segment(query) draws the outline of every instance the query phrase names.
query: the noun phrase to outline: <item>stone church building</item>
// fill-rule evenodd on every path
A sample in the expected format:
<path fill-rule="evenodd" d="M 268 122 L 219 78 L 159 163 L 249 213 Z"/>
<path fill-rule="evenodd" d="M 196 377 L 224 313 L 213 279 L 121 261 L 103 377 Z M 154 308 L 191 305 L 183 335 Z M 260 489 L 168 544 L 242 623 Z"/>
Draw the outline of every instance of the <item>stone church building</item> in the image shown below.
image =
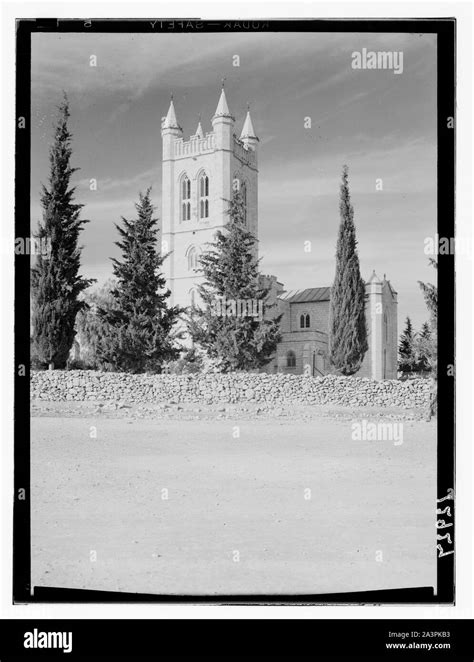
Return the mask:
<path fill-rule="evenodd" d="M 178 123 L 173 99 L 161 126 L 163 152 L 162 175 L 162 250 L 171 253 L 163 265 L 171 295 L 170 305 L 190 306 L 196 299 L 196 286 L 202 278 L 196 271 L 199 256 L 207 243 L 213 241 L 216 231 L 223 229 L 227 220 L 227 200 L 231 200 L 233 187 L 240 186 L 246 206 L 246 223 L 253 235 L 258 238 L 258 140 L 248 110 L 238 139 L 235 132 L 235 120 L 229 109 L 223 87 L 212 121 L 212 131 L 204 133 L 200 121 L 194 134 L 186 141 Z M 328 326 L 331 289 L 327 287 L 310 287 L 288 292 L 275 276 L 262 276 L 266 285 L 271 287 L 271 297 L 283 315 L 281 323 L 282 339 L 272 360 L 266 368 L 266 372 L 285 372 L 299 374 L 324 375 L 331 371 L 328 356 Z M 374 271 L 366 283 L 366 313 L 369 348 L 358 375 L 378 379 L 393 379 L 397 377 L 397 294 L 387 279 L 380 280 Z"/>

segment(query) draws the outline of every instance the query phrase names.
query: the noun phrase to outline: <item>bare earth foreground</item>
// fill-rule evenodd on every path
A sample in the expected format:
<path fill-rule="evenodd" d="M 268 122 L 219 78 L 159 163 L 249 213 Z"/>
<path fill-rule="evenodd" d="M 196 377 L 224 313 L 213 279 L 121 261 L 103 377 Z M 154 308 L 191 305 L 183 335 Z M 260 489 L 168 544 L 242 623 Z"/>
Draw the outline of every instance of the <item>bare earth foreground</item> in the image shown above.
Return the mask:
<path fill-rule="evenodd" d="M 32 417 L 32 585 L 162 594 L 200 595 L 239 594 L 307 594 L 427 586 L 436 586 L 436 424 L 405 419 L 402 445 L 391 441 L 354 441 L 351 436 L 351 417 L 301 411 L 282 416 L 253 414 L 194 416 L 191 410 L 160 417 L 132 410 L 96 413 L 89 404 L 41 403 Z"/>

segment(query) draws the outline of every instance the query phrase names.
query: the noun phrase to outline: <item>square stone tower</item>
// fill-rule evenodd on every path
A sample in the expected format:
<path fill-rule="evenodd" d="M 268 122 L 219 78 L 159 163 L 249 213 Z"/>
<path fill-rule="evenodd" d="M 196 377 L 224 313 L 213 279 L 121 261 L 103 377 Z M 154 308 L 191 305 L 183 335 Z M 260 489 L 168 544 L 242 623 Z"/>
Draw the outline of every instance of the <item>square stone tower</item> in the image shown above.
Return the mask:
<path fill-rule="evenodd" d="M 382 281 L 374 271 L 366 284 L 366 319 L 369 347 L 357 376 L 380 380 L 387 379 L 397 379 L 398 357 L 397 293 L 385 276 Z"/>
<path fill-rule="evenodd" d="M 177 121 L 173 98 L 166 117 L 162 121 L 161 130 L 163 150 L 162 181 L 162 253 L 170 253 L 162 266 L 171 292 L 170 305 L 189 306 L 197 298 L 196 286 L 203 279 L 197 272 L 199 255 L 206 249 L 206 244 L 214 241 L 215 233 L 223 229 L 228 219 L 228 209 L 234 187 L 240 187 L 246 206 L 246 220 L 248 229 L 258 238 L 258 194 L 257 139 L 248 110 L 240 138 L 235 137 L 234 128 L 235 120 L 229 110 L 223 86 L 220 97 L 212 122 L 212 131 L 204 134 L 200 120 L 195 134 L 184 140 L 183 131 Z"/>

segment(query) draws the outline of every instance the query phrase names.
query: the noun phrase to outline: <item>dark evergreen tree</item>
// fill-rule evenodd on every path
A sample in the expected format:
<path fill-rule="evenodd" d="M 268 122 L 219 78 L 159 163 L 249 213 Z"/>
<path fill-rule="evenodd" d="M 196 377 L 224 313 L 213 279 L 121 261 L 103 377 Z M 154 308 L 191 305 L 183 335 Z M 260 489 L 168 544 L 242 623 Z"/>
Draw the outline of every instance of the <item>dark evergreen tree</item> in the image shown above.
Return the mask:
<path fill-rule="evenodd" d="M 415 351 L 415 336 L 410 318 L 407 316 L 406 321 L 405 328 L 400 337 L 398 353 L 399 356 L 398 365 L 400 371 L 406 374 L 414 372 L 417 367 L 417 359 Z"/>
<path fill-rule="evenodd" d="M 188 323 L 189 332 L 194 341 L 218 366 L 221 371 L 253 370 L 263 367 L 271 360 L 280 339 L 279 326 L 281 315 L 271 318 L 264 314 L 277 304 L 268 302 L 269 289 L 259 277 L 258 261 L 254 256 L 255 238 L 246 226 L 244 202 L 240 190 L 235 190 L 229 205 L 229 218 L 223 232 L 218 231 L 214 243 L 208 244 L 208 249 L 199 258 L 199 270 L 204 276 L 204 281 L 198 288 L 202 306 L 197 304 L 191 308 Z M 250 316 L 244 312 L 256 313 Z"/>
<path fill-rule="evenodd" d="M 74 327 L 77 314 L 86 304 L 78 298 L 81 292 L 94 281 L 79 276 L 81 249 L 78 245 L 79 234 L 86 221 L 79 218 L 82 205 L 73 203 L 75 188 L 70 186 L 70 178 L 77 169 L 71 167 L 70 160 L 72 152 L 71 143 L 72 135 L 68 128 L 68 120 L 70 115 L 67 96 L 58 107 L 59 113 L 54 138 L 49 155 L 50 165 L 49 186 L 43 186 L 41 200 L 43 211 L 43 220 L 39 224 L 37 236 L 41 245 L 48 246 L 48 252 L 37 255 L 36 263 L 31 272 L 33 344 L 32 349 L 39 364 L 45 367 L 64 369 L 74 340 L 75 332 Z"/>
<path fill-rule="evenodd" d="M 123 260 L 112 259 L 114 275 L 118 284 L 111 291 L 114 301 L 113 306 L 98 309 L 99 318 L 105 323 L 103 338 L 97 345 L 97 358 L 115 370 L 129 372 L 160 372 L 163 362 L 173 359 L 179 354 L 175 344 L 178 335 L 173 328 L 182 311 L 178 306 L 167 307 L 167 301 L 171 293 L 166 287 L 166 280 L 160 269 L 165 258 L 157 249 L 157 219 L 153 217 L 154 209 L 150 199 L 150 188 L 145 194 L 139 193 L 139 202 L 135 205 L 138 219 L 130 221 L 122 217 L 123 227 L 116 225 L 122 240 L 116 243 L 122 253 Z"/>
<path fill-rule="evenodd" d="M 344 375 L 351 375 L 358 371 L 368 348 L 365 312 L 365 284 L 361 277 L 360 272 L 353 208 L 350 199 L 348 176 L 348 168 L 344 165 L 340 190 L 340 222 L 336 256 L 336 274 L 331 292 L 329 334 L 330 358 L 332 364 L 337 372 Z"/>

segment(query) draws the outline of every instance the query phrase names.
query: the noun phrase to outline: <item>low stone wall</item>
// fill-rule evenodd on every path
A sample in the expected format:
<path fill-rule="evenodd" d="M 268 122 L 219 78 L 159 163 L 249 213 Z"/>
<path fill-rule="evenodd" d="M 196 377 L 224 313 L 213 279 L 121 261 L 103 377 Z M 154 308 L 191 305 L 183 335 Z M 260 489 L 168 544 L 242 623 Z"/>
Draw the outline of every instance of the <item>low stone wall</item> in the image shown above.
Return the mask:
<path fill-rule="evenodd" d="M 369 379 L 329 375 L 321 378 L 313 378 L 300 375 L 251 373 L 168 375 L 137 375 L 78 370 L 74 371 L 31 371 L 31 398 L 53 401 L 123 401 L 128 404 L 155 403 L 202 403 L 211 404 L 230 403 L 307 404 L 349 406 L 419 408 L 427 406 L 429 401 L 430 381 L 425 379 L 377 381 Z"/>

